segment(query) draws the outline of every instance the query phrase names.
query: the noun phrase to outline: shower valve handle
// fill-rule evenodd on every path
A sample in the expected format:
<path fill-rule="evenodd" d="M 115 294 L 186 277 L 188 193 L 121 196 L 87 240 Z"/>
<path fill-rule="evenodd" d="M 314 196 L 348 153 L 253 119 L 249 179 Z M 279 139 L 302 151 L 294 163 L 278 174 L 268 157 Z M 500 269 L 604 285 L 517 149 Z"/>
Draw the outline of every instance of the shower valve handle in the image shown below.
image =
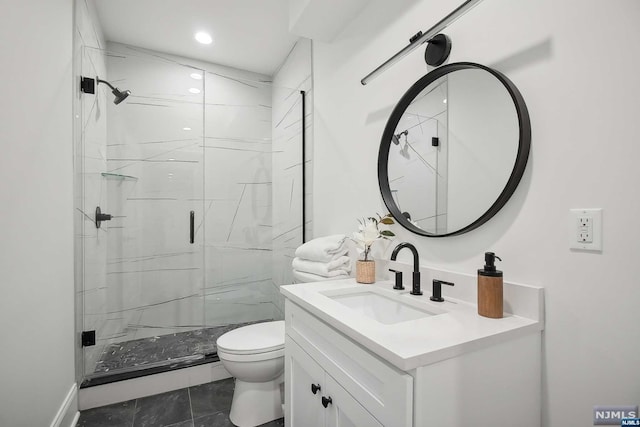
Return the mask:
<path fill-rule="evenodd" d="M 109 221 L 112 219 L 112 215 L 108 214 L 102 213 L 100 207 L 98 206 L 95 211 L 95 217 L 94 221 L 95 221 L 96 228 L 100 228 L 101 224 L 101 222 L 105 221 Z"/>

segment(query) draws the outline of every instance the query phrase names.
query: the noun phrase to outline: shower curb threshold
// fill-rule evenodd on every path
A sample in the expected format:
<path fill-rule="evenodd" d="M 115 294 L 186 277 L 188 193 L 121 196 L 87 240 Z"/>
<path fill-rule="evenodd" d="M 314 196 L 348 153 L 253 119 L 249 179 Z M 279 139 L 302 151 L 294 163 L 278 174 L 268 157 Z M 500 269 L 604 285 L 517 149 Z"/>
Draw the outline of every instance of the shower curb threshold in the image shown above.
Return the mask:
<path fill-rule="evenodd" d="M 152 366 L 148 367 L 140 366 L 133 370 L 122 372 L 106 373 L 85 379 L 78 388 L 82 389 L 111 383 L 126 380 L 172 371 L 220 361 L 217 354 L 211 354 L 195 360 L 178 361 L 173 363 L 169 363 L 158 366 Z"/>

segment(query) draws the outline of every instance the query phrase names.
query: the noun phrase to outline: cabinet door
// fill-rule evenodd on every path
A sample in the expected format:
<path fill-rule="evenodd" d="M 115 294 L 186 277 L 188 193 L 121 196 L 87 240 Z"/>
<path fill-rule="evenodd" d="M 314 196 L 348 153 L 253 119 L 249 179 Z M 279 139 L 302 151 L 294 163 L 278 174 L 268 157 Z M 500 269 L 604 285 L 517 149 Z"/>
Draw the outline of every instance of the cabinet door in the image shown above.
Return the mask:
<path fill-rule="evenodd" d="M 382 424 L 388 427 L 412 427 L 413 415 L 413 377 L 382 361 L 381 359 L 294 303 L 286 299 L 286 325 L 287 335 L 292 339 L 351 395 L 363 406 Z"/>
<path fill-rule="evenodd" d="M 286 336 L 285 353 L 285 391 L 286 395 L 285 402 L 286 407 L 285 422 L 286 427 L 324 427 L 326 411 L 321 402 L 325 384 L 323 384 L 325 376 L 324 370 L 288 336 Z"/>
<path fill-rule="evenodd" d="M 326 423 L 326 427 L 383 427 L 381 423 L 375 418 L 357 401 L 329 375 L 325 374 L 325 389 L 323 392 L 324 404 L 327 404 Z M 327 399 L 331 399 L 331 403 L 327 403 Z"/>

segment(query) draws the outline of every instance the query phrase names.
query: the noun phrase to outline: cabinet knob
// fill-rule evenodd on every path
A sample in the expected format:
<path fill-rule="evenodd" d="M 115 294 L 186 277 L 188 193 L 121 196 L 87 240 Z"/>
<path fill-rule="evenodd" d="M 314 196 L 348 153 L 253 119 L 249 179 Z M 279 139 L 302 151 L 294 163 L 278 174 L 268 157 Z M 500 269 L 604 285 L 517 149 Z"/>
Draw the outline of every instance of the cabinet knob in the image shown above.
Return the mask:
<path fill-rule="evenodd" d="M 326 407 L 327 409 L 328 405 L 332 403 L 332 399 L 331 397 L 327 397 L 323 396 L 322 399 L 322 405 L 323 405 L 325 409 Z"/>
<path fill-rule="evenodd" d="M 319 391 L 321 390 L 321 386 L 318 384 L 311 384 L 311 390 L 314 395 Z"/>

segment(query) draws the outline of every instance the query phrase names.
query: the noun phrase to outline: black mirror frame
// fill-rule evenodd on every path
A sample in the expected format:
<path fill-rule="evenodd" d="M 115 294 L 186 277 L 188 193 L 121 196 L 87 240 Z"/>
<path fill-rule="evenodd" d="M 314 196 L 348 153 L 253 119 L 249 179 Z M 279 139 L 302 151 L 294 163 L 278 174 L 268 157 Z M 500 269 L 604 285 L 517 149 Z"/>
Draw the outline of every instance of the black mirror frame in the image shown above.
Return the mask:
<path fill-rule="evenodd" d="M 531 126 L 529 114 L 524 99 L 515 85 L 503 74 L 498 71 L 476 63 L 468 62 L 460 62 L 446 65 L 433 70 L 413 84 L 396 105 L 385 127 L 380 144 L 378 159 L 378 175 L 379 187 L 385 204 L 396 221 L 405 228 L 414 233 L 429 237 L 442 237 L 459 235 L 474 230 L 489 220 L 503 207 L 513 194 L 523 176 L 529 156 L 531 140 Z M 425 88 L 438 79 L 450 73 L 467 69 L 479 69 L 487 71 L 499 80 L 507 90 L 515 106 L 519 124 L 519 139 L 517 156 L 510 176 L 504 188 L 496 200 L 484 214 L 470 224 L 458 230 L 444 234 L 436 234 L 425 231 L 411 223 L 402 213 L 393 199 L 388 181 L 388 157 L 393 135 L 400 119 L 415 97 Z"/>

